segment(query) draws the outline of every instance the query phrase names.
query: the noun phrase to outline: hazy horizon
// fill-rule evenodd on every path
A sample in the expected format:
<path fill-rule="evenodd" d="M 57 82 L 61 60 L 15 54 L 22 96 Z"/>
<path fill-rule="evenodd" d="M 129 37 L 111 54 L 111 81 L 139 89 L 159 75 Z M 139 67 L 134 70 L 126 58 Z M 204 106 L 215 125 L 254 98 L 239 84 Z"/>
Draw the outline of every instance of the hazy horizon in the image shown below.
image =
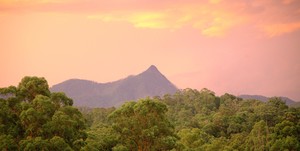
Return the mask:
<path fill-rule="evenodd" d="M 5 87 L 11 85 L 17 85 L 24 76 L 34 76 L 45 77 L 51 86 L 72 78 L 84 79 L 103 83 L 117 80 L 138 74 L 153 64 L 174 84 L 179 88 L 194 88 L 198 89 L 207 88 L 215 92 L 219 95 L 227 92 L 235 95 L 250 94 L 269 96 L 285 96 L 300 102 L 300 59 L 300 1 L 292 0 L 255 0 L 251 1 L 221 0 L 168 0 L 164 1 L 142 0 L 107 1 L 101 0 L 21 0 L 17 1 L 5 0 L 0 0 L 0 66 L 2 73 L 0 80 L 0 87 Z"/>

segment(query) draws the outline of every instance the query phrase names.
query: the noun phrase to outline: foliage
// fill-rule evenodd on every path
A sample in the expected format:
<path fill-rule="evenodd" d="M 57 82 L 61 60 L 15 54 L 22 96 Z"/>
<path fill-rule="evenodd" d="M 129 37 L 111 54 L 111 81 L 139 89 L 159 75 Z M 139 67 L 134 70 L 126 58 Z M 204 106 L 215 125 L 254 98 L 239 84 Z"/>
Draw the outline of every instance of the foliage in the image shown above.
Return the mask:
<path fill-rule="evenodd" d="M 116 132 L 120 135 L 120 143 L 125 146 L 130 150 L 139 150 L 143 151 L 152 150 L 169 150 L 175 147 L 176 140 L 173 127 L 170 123 L 165 114 L 167 111 L 167 106 L 163 103 L 155 100 L 149 99 L 143 99 L 136 102 L 130 102 L 126 103 L 120 108 L 114 111 L 109 117 L 113 122 L 113 127 Z"/>
<path fill-rule="evenodd" d="M 89 132 L 88 145 L 98 146 L 97 150 L 104 150 L 101 146 L 110 146 L 110 149 L 106 148 L 105 150 L 180 150 L 188 151 L 209 150 L 300 150 L 300 108 L 290 108 L 279 98 L 275 97 L 264 103 L 257 100 L 244 100 L 233 95 L 227 93 L 219 97 L 213 92 L 207 89 L 200 90 L 184 89 L 173 95 L 166 95 L 162 97 L 156 97 L 152 99 L 143 99 L 136 102 L 129 102 L 117 109 L 94 109 L 84 115 L 92 121 L 91 128 Z M 166 134 L 162 130 L 166 125 L 170 131 Z M 162 138 L 157 134 L 165 135 Z M 147 148 L 147 142 L 151 147 Z M 163 115 L 161 120 L 159 115 Z M 102 140 L 112 140 L 111 142 Z"/>
<path fill-rule="evenodd" d="M 255 100 L 244 100 L 228 93 L 217 97 L 213 91 L 206 89 L 200 91 L 192 89 L 181 90 L 173 95 L 166 95 L 162 97 L 147 98 L 125 103 L 120 108 L 92 108 L 80 107 L 79 109 L 72 107 L 73 101 L 63 93 L 50 93 L 47 82 L 44 78 L 32 77 L 25 77 L 17 87 L 12 86 L 0 89 L 0 150 L 72 150 L 95 151 L 156 151 L 177 150 L 181 151 L 218 150 L 269 150 L 273 151 L 282 150 L 300 150 L 300 107 L 288 107 L 282 99 L 275 96 L 266 102 Z"/>
<path fill-rule="evenodd" d="M 85 120 L 79 110 L 71 106 L 74 102 L 63 93 L 51 93 L 49 89 L 47 81 L 43 78 L 35 77 L 24 77 L 17 87 L 12 86 L 0 89 L 0 146 L 0 150 L 76 150 L 80 150 L 83 145 L 84 147 L 84 141 L 87 136 L 85 129 L 86 129 Z"/>

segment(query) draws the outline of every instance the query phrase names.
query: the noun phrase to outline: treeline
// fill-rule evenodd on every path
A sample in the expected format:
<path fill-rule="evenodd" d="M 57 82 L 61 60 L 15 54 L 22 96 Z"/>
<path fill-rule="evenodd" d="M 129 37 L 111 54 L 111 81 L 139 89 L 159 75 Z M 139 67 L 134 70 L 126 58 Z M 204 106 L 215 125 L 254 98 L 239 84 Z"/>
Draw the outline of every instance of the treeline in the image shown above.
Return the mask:
<path fill-rule="evenodd" d="M 88 132 L 89 136 L 86 141 L 88 150 L 162 150 L 196 151 L 207 150 L 215 151 L 218 150 L 226 150 L 230 151 L 237 150 L 258 150 L 256 151 L 269 150 L 275 151 L 282 150 L 300 150 L 300 108 L 288 107 L 280 98 L 274 97 L 267 102 L 263 102 L 256 100 L 244 100 L 233 95 L 225 94 L 219 97 L 206 88 L 200 91 L 191 89 L 185 89 L 173 95 L 166 95 L 163 97 L 155 97 L 151 99 L 143 99 L 136 102 L 131 102 L 125 103 L 121 108 L 99 108 L 93 109 L 81 108 L 85 116 L 88 120 L 89 128 Z"/>
<path fill-rule="evenodd" d="M 289 107 L 279 98 L 275 97 L 266 102 L 255 100 L 244 100 L 228 93 L 217 97 L 214 92 L 207 89 L 198 90 L 186 89 L 179 91 L 173 95 L 166 95 L 162 97 L 145 98 L 135 102 L 128 102 L 117 108 L 87 108 L 81 107 L 77 109 L 72 106 L 73 101 L 62 93 L 51 93 L 45 78 L 25 77 L 17 87 L 0 88 L 0 150 L 51 150 L 118 151 L 161 151 L 172 150 L 176 151 L 227 150 L 275 150 L 300 150 L 300 107 Z"/>

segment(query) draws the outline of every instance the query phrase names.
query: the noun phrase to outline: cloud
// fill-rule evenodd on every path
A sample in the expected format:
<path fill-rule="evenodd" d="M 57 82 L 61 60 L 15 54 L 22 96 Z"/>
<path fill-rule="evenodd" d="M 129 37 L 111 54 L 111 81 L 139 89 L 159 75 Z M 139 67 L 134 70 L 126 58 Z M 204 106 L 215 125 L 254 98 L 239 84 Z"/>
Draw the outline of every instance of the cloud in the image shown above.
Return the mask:
<path fill-rule="evenodd" d="M 271 37 L 278 36 L 288 33 L 294 32 L 300 30 L 300 20 L 299 22 L 287 23 L 283 23 L 267 25 L 263 27 L 263 29 L 266 33 L 267 35 Z"/>
<path fill-rule="evenodd" d="M 241 16 L 228 12 L 224 12 L 220 11 L 222 12 L 216 12 L 213 14 L 213 18 L 211 21 L 211 25 L 206 27 L 207 28 L 202 29 L 202 34 L 211 37 L 219 37 L 223 36 L 227 34 L 227 32 L 230 32 L 230 30 L 238 26 L 247 22 L 247 17 L 245 16 Z"/>
<path fill-rule="evenodd" d="M 213 4 L 217 4 L 221 2 L 221 0 L 209 0 L 209 2 Z"/>
<path fill-rule="evenodd" d="M 282 0 L 282 3 L 287 5 L 293 3 L 295 1 L 293 0 Z"/>
<path fill-rule="evenodd" d="M 196 6 L 189 6 L 173 7 L 165 10 L 147 11 L 134 11 L 118 13 L 117 12 L 107 13 L 108 14 L 102 13 L 98 15 L 92 15 L 87 18 L 93 19 L 97 19 L 106 22 L 128 22 L 137 28 L 163 29 L 175 30 L 182 27 L 187 26 L 192 27 L 200 31 L 202 35 L 210 37 L 219 37 L 224 35 L 228 32 L 233 28 L 241 24 L 245 21 L 247 17 L 243 16 L 243 17 L 231 12 L 222 9 L 214 10 L 210 9 L 208 6 L 202 5 Z"/>
<path fill-rule="evenodd" d="M 37 11 L 46 12 L 80 13 L 86 16 L 90 19 L 96 19 L 105 22 L 125 22 L 129 23 L 136 28 L 161 29 L 174 30 L 187 27 L 197 29 L 200 34 L 209 37 L 220 37 L 225 36 L 235 29 L 241 26 L 253 26 L 258 27 L 257 34 L 266 34 L 270 37 L 278 36 L 299 30 L 297 22 L 300 22 L 300 1 L 292 0 L 282 0 L 278 1 L 270 0 L 239 1 L 233 0 L 224 1 L 220 0 L 167 0 L 163 1 L 153 0 L 112 0 L 108 1 L 102 0 L 0 0 L 0 12 L 7 11 L 19 11 L 25 10 L 33 13 Z"/>
<path fill-rule="evenodd" d="M 134 27 L 141 28 L 151 28 L 155 29 L 174 28 L 170 25 L 168 25 L 166 20 L 168 16 L 167 15 L 161 12 L 151 12 L 147 11 L 149 12 L 128 13 L 130 12 L 123 14 L 125 13 L 119 14 L 108 14 L 94 15 L 88 16 L 89 19 L 93 19 L 100 20 L 104 22 L 128 22 L 132 24 L 133 24 Z"/>
<path fill-rule="evenodd" d="M 167 17 L 164 13 L 156 12 L 145 12 L 143 13 L 138 13 L 130 16 L 129 18 L 129 22 L 131 22 L 135 27 L 140 28 L 167 28 L 171 25 L 167 25 L 166 18 Z"/>

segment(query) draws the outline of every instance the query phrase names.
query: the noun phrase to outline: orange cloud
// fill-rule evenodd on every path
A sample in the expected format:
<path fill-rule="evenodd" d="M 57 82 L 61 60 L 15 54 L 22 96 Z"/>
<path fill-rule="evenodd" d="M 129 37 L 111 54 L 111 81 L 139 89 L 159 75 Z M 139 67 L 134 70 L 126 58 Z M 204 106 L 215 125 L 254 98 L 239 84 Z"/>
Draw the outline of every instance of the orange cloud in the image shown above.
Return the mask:
<path fill-rule="evenodd" d="M 224 35 L 233 28 L 241 24 L 246 20 L 244 16 L 240 16 L 231 12 L 224 10 L 219 9 L 217 10 L 212 10 L 209 6 L 201 5 L 196 6 L 188 6 L 174 7 L 166 10 L 146 11 L 124 12 L 120 13 L 116 12 L 106 14 L 94 15 L 89 16 L 88 18 L 93 19 L 98 19 L 105 22 L 127 22 L 131 23 L 134 27 L 139 28 L 164 29 L 174 30 L 180 28 L 184 26 L 190 26 L 196 29 L 200 30 L 200 34 L 210 37 L 219 37 Z"/>
<path fill-rule="evenodd" d="M 36 11 L 61 13 L 82 13 L 92 19 L 96 19 L 105 22 L 126 22 L 137 28 L 163 29 L 174 30 L 184 27 L 191 27 L 197 29 L 201 35 L 212 37 L 217 37 L 224 36 L 233 29 L 242 25 L 254 26 L 263 29 L 263 33 L 266 33 L 272 37 L 295 31 L 298 29 L 298 26 L 293 24 L 276 24 L 287 22 L 300 22 L 299 16 L 300 10 L 298 6 L 300 6 L 300 1 L 292 0 L 282 0 L 278 1 L 268 0 L 239 1 L 231 0 L 224 1 L 220 0 L 201 0 L 200 2 L 195 0 L 169 0 L 163 1 L 137 0 L 111 0 L 107 1 L 103 0 L 0 0 L 0 10 L 2 14 L 6 10 L 19 12 L 25 10 L 31 13 L 35 13 Z M 283 29 L 278 29 L 277 26 L 284 27 Z"/>
<path fill-rule="evenodd" d="M 295 1 L 293 0 L 282 0 L 282 3 L 287 5 L 292 3 L 293 2 Z"/>
<path fill-rule="evenodd" d="M 300 20 L 299 22 L 289 23 L 283 23 L 267 25 L 263 27 L 263 29 L 267 34 L 267 35 L 271 37 L 278 36 L 283 34 L 290 33 L 295 31 L 300 30 Z"/>
<path fill-rule="evenodd" d="M 217 4 L 221 2 L 221 0 L 209 0 L 209 2 L 213 4 Z"/>
<path fill-rule="evenodd" d="M 147 11 L 149 12 L 143 12 L 123 14 L 117 14 L 119 13 L 114 14 L 96 15 L 92 15 L 87 17 L 91 19 L 97 19 L 106 22 L 128 22 L 132 24 L 133 24 L 134 27 L 141 28 L 151 28 L 155 29 L 174 28 L 170 25 L 169 25 L 167 21 L 168 17 L 167 15 L 161 12 L 151 12 Z"/>
<path fill-rule="evenodd" d="M 219 37 L 223 36 L 233 28 L 235 28 L 235 27 L 245 23 L 246 21 L 247 23 L 247 17 L 245 16 L 239 16 L 235 14 L 228 12 L 221 11 L 217 11 L 212 14 L 213 18 L 210 21 L 211 24 L 208 26 L 204 28 L 202 28 L 202 34 L 211 37 Z"/>

